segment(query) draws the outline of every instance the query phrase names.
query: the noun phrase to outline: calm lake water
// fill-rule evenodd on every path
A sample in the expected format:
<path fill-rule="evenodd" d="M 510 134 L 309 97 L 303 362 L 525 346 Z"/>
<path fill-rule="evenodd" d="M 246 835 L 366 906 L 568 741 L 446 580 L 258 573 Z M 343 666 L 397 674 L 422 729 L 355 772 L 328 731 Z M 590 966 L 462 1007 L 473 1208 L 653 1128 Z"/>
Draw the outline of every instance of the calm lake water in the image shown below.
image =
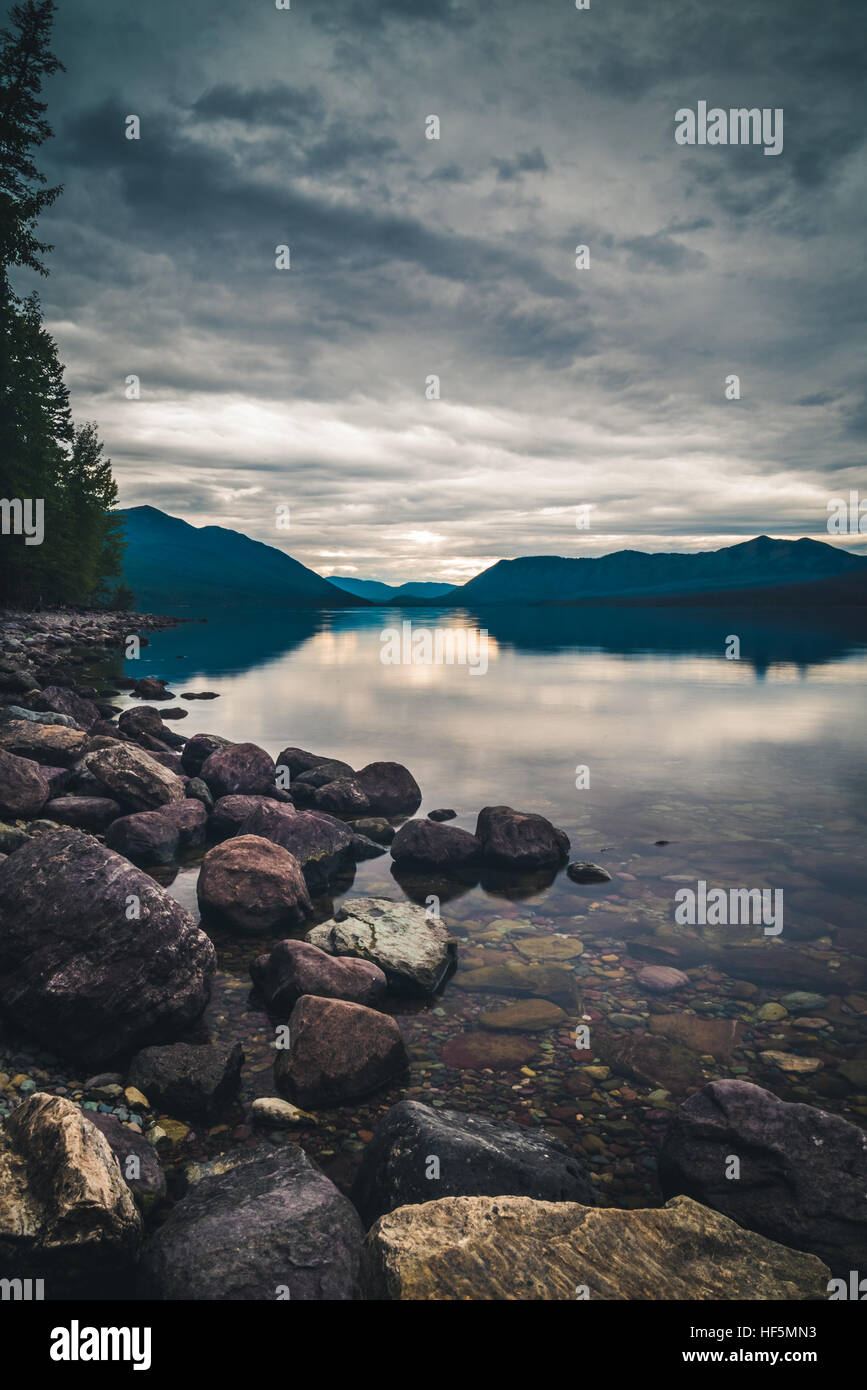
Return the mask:
<path fill-rule="evenodd" d="M 864 718 L 867 641 L 848 616 L 640 609 L 490 609 L 477 613 L 386 609 L 303 614 L 217 612 L 158 634 L 125 674 L 167 676 L 174 691 L 216 689 L 214 702 L 185 702 L 190 717 L 172 727 L 258 743 L 275 756 L 292 744 L 360 766 L 380 758 L 406 763 L 424 792 L 419 817 L 438 807 L 455 808 L 457 825 L 472 831 L 480 806 L 503 803 L 545 815 L 569 834 L 573 858 L 601 862 L 613 876 L 610 884 L 579 888 L 564 875 L 489 892 L 477 886 L 443 898 L 442 915 L 458 938 L 459 967 L 438 998 L 424 1005 L 394 1004 L 414 1063 L 408 1085 L 321 1116 L 300 1140 L 338 1182 L 345 1184 L 378 1116 L 402 1094 L 538 1125 L 582 1150 L 602 1191 L 620 1206 L 657 1202 L 655 1156 L 668 1113 L 690 1087 L 719 1076 L 744 1075 L 787 1099 L 808 1100 L 863 1124 L 867 1116 L 867 929 L 864 925 L 867 731 Z M 272 1094 L 273 1026 L 250 993 L 248 964 L 269 942 L 217 939 L 221 975 L 205 1024 L 210 1037 L 241 1039 L 246 1049 L 245 1097 Z M 784 930 L 772 940 L 757 926 L 678 926 L 674 893 L 701 880 L 710 887 L 783 889 Z M 447 624 L 487 630 L 487 672 L 474 676 L 465 665 L 383 665 L 381 632 L 405 621 L 432 628 Z M 546 999 L 563 1013 L 532 1033 L 479 1026 L 479 1017 L 514 1002 L 517 996 Z M 403 895 L 387 856 L 360 864 L 349 894 Z M 690 972 L 689 984 L 670 995 L 650 994 L 635 978 L 647 961 L 675 965 Z M 187 1141 L 212 1149 L 249 1140 L 243 1128 L 228 1126 Z M 195 913 L 196 865 L 190 863 L 168 886 Z M 575 1028 L 582 1020 L 590 1024 L 590 1052 L 576 1049 Z M 732 635 L 740 640 L 740 660 L 725 658 Z"/>

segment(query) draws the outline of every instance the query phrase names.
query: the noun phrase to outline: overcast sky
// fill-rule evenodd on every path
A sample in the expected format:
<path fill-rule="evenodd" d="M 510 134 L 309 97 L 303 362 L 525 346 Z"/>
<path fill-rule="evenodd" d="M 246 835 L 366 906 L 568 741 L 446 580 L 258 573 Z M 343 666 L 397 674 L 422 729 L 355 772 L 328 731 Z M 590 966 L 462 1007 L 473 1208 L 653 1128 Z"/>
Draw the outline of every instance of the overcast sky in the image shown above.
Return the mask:
<path fill-rule="evenodd" d="M 46 88 L 55 139 L 43 150 L 43 168 L 66 189 L 39 229 L 56 247 L 40 291 L 66 367 L 76 419 L 96 419 L 114 464 L 123 506 L 150 503 L 195 524 L 222 524 L 281 547 L 323 574 L 461 581 L 500 558 L 526 554 L 596 555 L 620 548 L 709 549 L 760 533 L 827 538 L 828 498 L 867 487 L 864 329 L 865 35 L 863 0 L 595 0 L 582 12 L 569 0 L 300 0 L 282 11 L 270 0 L 61 0 L 54 47 L 68 69 Z M 784 150 L 675 144 L 675 111 L 696 105 L 784 108 Z M 738 373 L 742 399 L 725 400 L 725 378 Z M 290 246 L 291 270 L 275 269 L 275 247 Z M 127 375 L 141 377 L 141 400 L 125 399 Z M 125 139 L 127 115 L 140 116 L 141 140 Z M 425 399 L 426 377 L 440 376 L 441 400 Z M 590 245 L 590 268 L 575 269 L 576 245 Z M 427 116 L 439 116 L 441 139 L 425 139 Z M 576 528 L 577 507 L 590 505 L 590 530 Z M 277 507 L 290 507 L 291 529 L 277 529 Z"/>

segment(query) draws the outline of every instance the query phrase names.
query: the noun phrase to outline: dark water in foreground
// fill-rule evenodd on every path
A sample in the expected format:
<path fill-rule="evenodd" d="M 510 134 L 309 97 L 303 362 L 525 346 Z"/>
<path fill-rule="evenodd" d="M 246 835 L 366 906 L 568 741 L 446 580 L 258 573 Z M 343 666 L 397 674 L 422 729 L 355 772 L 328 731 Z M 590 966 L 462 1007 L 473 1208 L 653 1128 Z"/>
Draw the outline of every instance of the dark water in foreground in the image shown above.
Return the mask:
<path fill-rule="evenodd" d="M 173 690 L 215 689 L 219 700 L 187 703 L 191 715 L 175 728 L 257 742 L 274 755 L 290 744 L 360 765 L 378 758 L 404 762 L 425 794 L 419 816 L 436 807 L 454 807 L 458 826 L 472 830 L 480 806 L 503 803 L 544 814 L 568 832 L 574 857 L 603 863 L 614 878 L 603 887 L 579 888 L 561 872 L 550 884 L 522 883 L 494 894 L 476 886 L 443 903 L 443 916 L 459 940 L 459 969 L 431 1004 L 394 1004 L 413 1062 L 409 1085 L 321 1116 L 300 1140 L 338 1182 L 346 1183 L 378 1116 L 402 1094 L 536 1124 L 582 1149 L 603 1192 L 621 1206 L 657 1201 L 655 1155 L 668 1112 L 692 1085 L 734 1074 L 864 1123 L 867 1118 L 867 934 L 863 906 L 867 886 L 864 697 L 867 643 L 848 616 L 708 613 L 691 610 L 491 610 L 477 614 L 385 609 L 300 615 L 209 613 L 209 620 L 158 633 L 126 674 L 168 676 Z M 272 1094 L 273 1026 L 250 998 L 248 964 L 269 942 L 218 939 L 221 975 L 206 1021 L 211 1037 L 241 1040 L 247 1053 L 244 1098 Z M 404 619 L 431 628 L 446 622 L 488 628 L 488 671 L 474 676 L 466 667 L 383 665 L 380 633 Z M 772 940 L 757 926 L 677 926 L 674 893 L 701 880 L 710 887 L 783 889 L 784 932 Z M 564 1011 L 557 1021 L 534 1032 L 488 1031 L 477 1019 L 519 997 L 547 999 Z M 671 995 L 650 995 L 634 978 L 648 960 L 690 970 L 690 984 Z M 403 895 L 386 857 L 360 864 L 349 894 Z M 249 1137 L 232 1123 L 185 1142 L 212 1151 Z M 195 914 L 196 865 L 180 870 L 170 888 Z M 574 1031 L 581 1019 L 590 1023 L 592 1053 L 576 1051 Z M 726 660 L 726 641 L 739 635 L 741 660 Z"/>

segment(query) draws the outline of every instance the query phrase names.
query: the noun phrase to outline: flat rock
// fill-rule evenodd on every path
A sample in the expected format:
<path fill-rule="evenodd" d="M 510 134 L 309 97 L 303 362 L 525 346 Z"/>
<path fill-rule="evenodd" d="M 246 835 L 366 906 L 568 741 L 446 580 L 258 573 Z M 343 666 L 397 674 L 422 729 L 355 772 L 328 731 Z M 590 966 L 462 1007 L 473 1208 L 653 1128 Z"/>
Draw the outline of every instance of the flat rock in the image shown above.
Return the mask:
<path fill-rule="evenodd" d="M 711 1082 L 674 1112 L 659 1159 L 659 1180 L 665 1196 L 683 1192 L 732 1218 L 742 1226 L 797 1249 L 808 1251 L 825 1261 L 838 1277 L 862 1266 L 867 1245 L 867 1134 L 859 1127 L 813 1106 L 785 1103 L 767 1090 L 740 1079 Z M 728 1179 L 729 1156 L 741 1157 L 739 1180 Z"/>
<path fill-rule="evenodd" d="M 307 932 L 306 940 L 333 955 L 357 957 L 371 961 L 384 972 L 390 986 L 399 991 L 429 996 L 435 993 L 456 959 L 456 944 L 441 920 L 428 917 L 425 909 L 415 904 L 370 897 L 350 898 L 331 920 Z"/>
<path fill-rule="evenodd" d="M 84 731 L 57 725 L 50 725 L 24 720 L 14 720 L 0 724 L 0 748 L 17 756 L 56 766 L 69 767 L 79 758 L 86 744 L 87 735 Z"/>
<path fill-rule="evenodd" d="M 400 1207 L 446 1197 L 514 1195 L 552 1202 L 567 1201 L 596 1206 L 595 1191 L 581 1162 L 566 1147 L 535 1130 L 493 1120 L 484 1115 L 435 1108 L 406 1099 L 393 1106 L 377 1124 L 372 1141 L 367 1145 L 352 1190 L 352 1199 L 367 1227 L 384 1214 Z M 432 1157 L 437 1160 L 437 1172 L 432 1176 Z"/>
<path fill-rule="evenodd" d="M 448 1040 L 440 1050 L 441 1060 L 449 1067 L 461 1070 L 489 1069 L 497 1071 L 515 1071 L 538 1053 L 538 1045 L 535 1041 L 516 1034 L 470 1030 L 463 1032 Z"/>
<path fill-rule="evenodd" d="M 121 816 L 121 807 L 113 798 L 69 795 L 46 802 L 43 813 L 47 818 L 64 825 L 93 833 L 103 832 L 112 822 Z"/>
<path fill-rule="evenodd" d="M 306 995 L 295 1006 L 289 1020 L 290 1047 L 277 1050 L 274 1073 L 277 1088 L 287 1099 L 303 1108 L 340 1105 L 360 1098 L 392 1082 L 406 1071 L 408 1060 L 398 1024 L 393 1018 L 358 1004 Z"/>
<path fill-rule="evenodd" d="M 278 1097 L 261 1097 L 254 1100 L 251 1107 L 251 1118 L 253 1122 L 267 1128 L 284 1129 L 310 1126 L 318 1123 L 314 1115 Z"/>
<path fill-rule="evenodd" d="M 591 1208 L 572 1202 L 540 1202 L 521 1196 L 454 1197 L 402 1207 L 378 1219 L 365 1240 L 359 1279 L 361 1296 L 366 1300 L 575 1301 L 576 1296 L 609 1301 L 800 1300 L 826 1298 L 828 1270 L 818 1259 L 785 1248 L 742 1228 L 684 1196 L 675 1198 L 660 1209 L 627 1210 Z"/>
<path fill-rule="evenodd" d="M 743 1026 L 737 1020 L 701 1017 L 695 1014 L 675 1014 L 655 1015 L 649 1020 L 650 1032 L 659 1036 L 674 1038 L 700 1055 L 708 1054 L 718 1058 L 727 1059 L 740 1042 Z"/>
<path fill-rule="evenodd" d="M 496 1010 L 486 1012 L 480 1015 L 478 1021 L 481 1028 L 493 1031 L 501 1031 L 534 1032 L 543 1030 L 565 1021 L 567 1016 L 563 1009 L 548 1000 L 529 998 Z"/>

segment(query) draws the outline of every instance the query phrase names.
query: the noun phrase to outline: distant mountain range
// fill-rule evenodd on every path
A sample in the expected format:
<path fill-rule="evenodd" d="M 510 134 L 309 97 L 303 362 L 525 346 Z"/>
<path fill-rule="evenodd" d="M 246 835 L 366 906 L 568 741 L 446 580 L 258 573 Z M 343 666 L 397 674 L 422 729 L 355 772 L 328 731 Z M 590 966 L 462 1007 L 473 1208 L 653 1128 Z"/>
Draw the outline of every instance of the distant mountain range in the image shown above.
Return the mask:
<path fill-rule="evenodd" d="M 528 557 L 499 561 L 459 588 L 440 583 L 410 582 L 400 586 L 337 576 L 327 580 L 278 549 L 219 526 L 194 527 L 149 505 L 122 511 L 126 528 L 125 577 L 141 610 L 185 606 L 329 608 L 381 605 L 463 607 L 613 603 L 648 604 L 700 604 L 714 601 L 785 604 L 826 603 L 867 604 L 867 558 L 810 539 L 782 540 L 762 536 L 733 546 L 697 554 L 620 551 L 598 558 Z"/>
<path fill-rule="evenodd" d="M 762 536 L 730 547 L 699 553 L 649 553 L 627 550 L 596 558 L 527 557 L 499 561 L 439 602 L 472 606 L 495 604 L 563 604 L 623 601 L 677 602 L 687 598 L 747 591 L 774 590 L 775 597 L 790 584 L 804 591 L 812 584 L 851 576 L 855 581 L 867 579 L 867 559 L 810 539 L 782 540 Z"/>
<path fill-rule="evenodd" d="M 368 600 L 373 603 L 395 602 L 405 598 L 435 599 L 453 591 L 454 586 L 446 583 L 426 582 L 408 582 L 398 586 L 390 585 L 377 581 L 331 575 L 328 582 L 348 592 Z"/>
<path fill-rule="evenodd" d="M 311 608 L 367 606 L 364 600 L 338 588 L 279 549 L 254 540 L 238 532 L 214 525 L 198 528 L 148 505 L 123 510 L 127 545 L 124 557 L 124 578 L 134 594 L 139 611 L 181 606 L 222 606 Z"/>

